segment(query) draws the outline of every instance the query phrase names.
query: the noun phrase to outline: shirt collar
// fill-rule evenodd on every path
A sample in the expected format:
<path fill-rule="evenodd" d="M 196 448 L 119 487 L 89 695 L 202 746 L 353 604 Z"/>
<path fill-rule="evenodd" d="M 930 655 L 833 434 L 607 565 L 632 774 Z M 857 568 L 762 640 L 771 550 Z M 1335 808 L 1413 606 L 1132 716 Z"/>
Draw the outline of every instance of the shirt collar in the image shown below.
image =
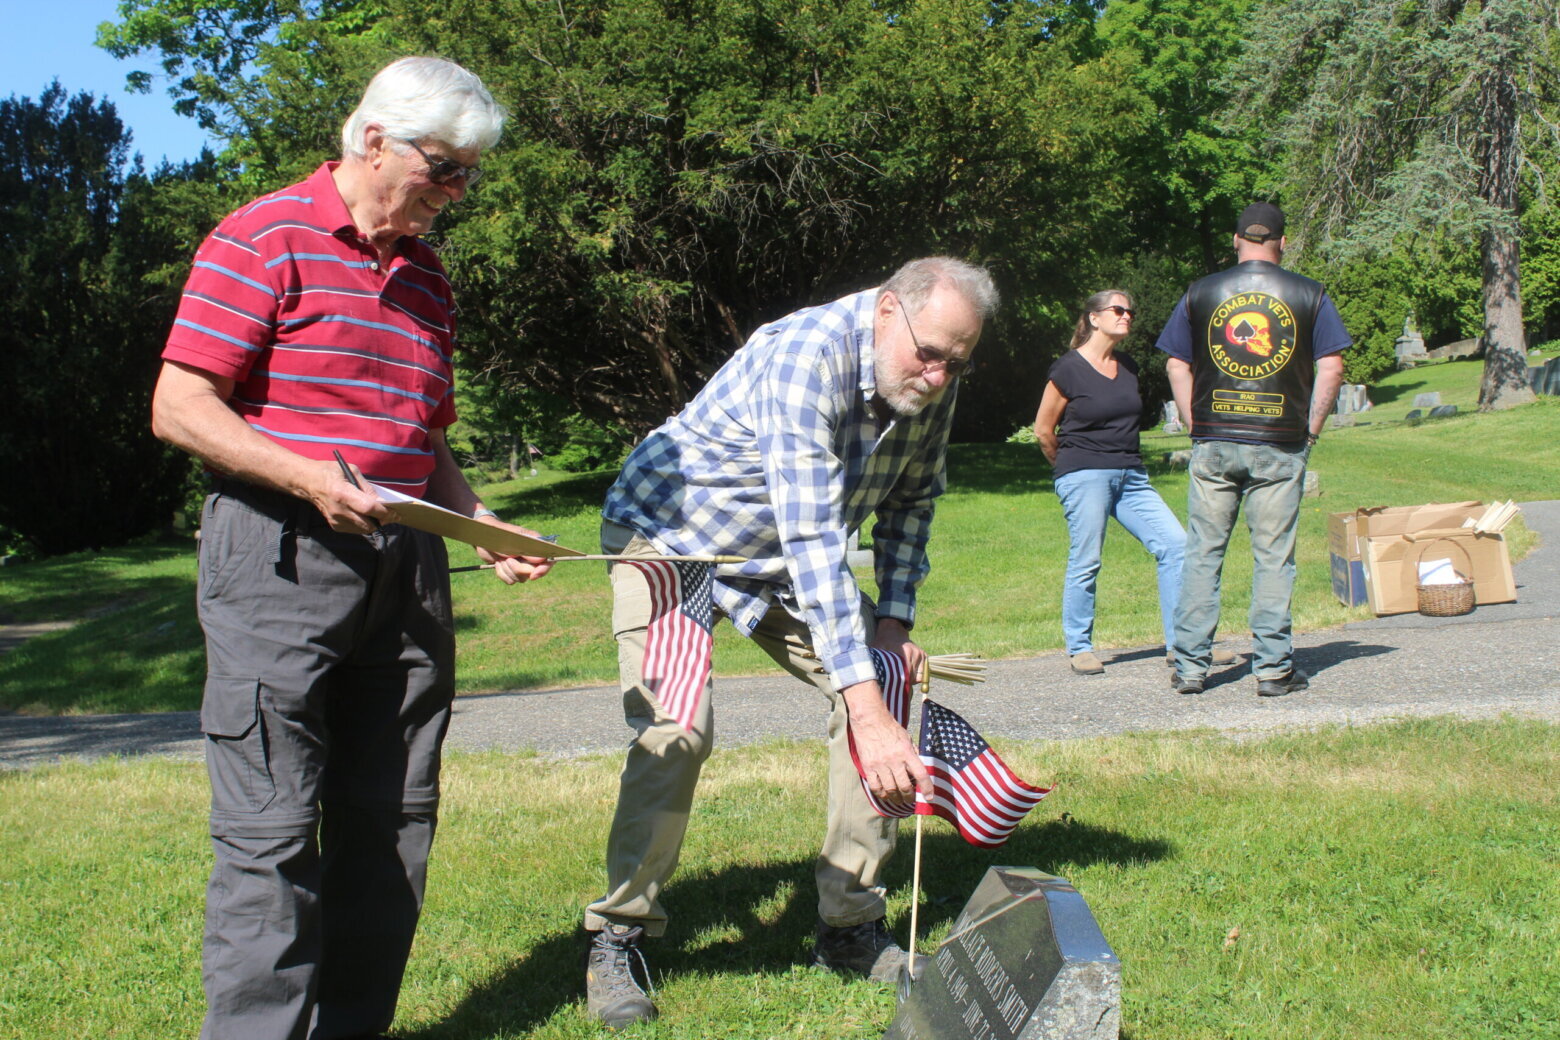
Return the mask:
<path fill-rule="evenodd" d="M 356 228 L 347 205 L 342 198 L 333 178 L 334 171 L 340 165 L 340 161 L 328 161 L 320 166 L 305 182 L 314 205 L 321 218 L 321 224 L 337 234 L 349 229 L 355 237 L 361 234 Z"/>
<path fill-rule="evenodd" d="M 864 400 L 870 400 L 876 391 L 875 365 L 875 308 L 880 289 L 874 288 L 857 294 L 853 302 L 853 325 L 856 330 L 860 389 Z"/>

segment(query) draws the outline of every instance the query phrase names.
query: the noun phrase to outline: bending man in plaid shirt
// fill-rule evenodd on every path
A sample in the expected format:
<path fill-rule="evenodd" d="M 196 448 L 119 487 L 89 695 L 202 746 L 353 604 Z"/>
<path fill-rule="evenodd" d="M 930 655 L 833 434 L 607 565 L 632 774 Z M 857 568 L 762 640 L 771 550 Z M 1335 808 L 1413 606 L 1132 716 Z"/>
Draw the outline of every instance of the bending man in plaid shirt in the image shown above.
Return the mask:
<path fill-rule="evenodd" d="M 659 894 L 677 865 L 696 783 L 713 741 L 708 627 L 722 614 L 793 674 L 821 690 L 829 704 L 829 800 L 826 838 L 816 869 L 820 916 L 814 962 L 886 981 L 896 977 L 905 955 L 887 931 L 881 870 L 894 851 L 896 822 L 876 815 L 868 803 L 851 757 L 847 733 L 853 735 L 863 775 L 877 797 L 900 804 L 931 788 L 912 741 L 885 708 L 868 647 L 899 654 L 916 671 L 925 655 L 910 639 L 917 588 L 928 572 L 926 546 L 935 498 L 945 489 L 945 455 L 957 383 L 999 298 L 987 272 L 956 260 L 936 256 L 907 263 L 882 286 L 799 311 L 759 329 L 687 407 L 637 446 L 605 500 L 602 545 L 606 553 L 739 554 L 749 561 L 704 574 L 665 563 L 613 566 L 614 619 L 627 721 L 634 729 L 608 845 L 608 892 L 586 910 L 585 927 L 594 933 L 587 972 L 590 1011 L 612 1028 L 655 1017 L 656 1009 L 640 985 L 642 937 L 663 935 L 667 918 Z M 876 514 L 873 536 L 879 601 L 864 596 L 846 562 L 848 537 Z"/>

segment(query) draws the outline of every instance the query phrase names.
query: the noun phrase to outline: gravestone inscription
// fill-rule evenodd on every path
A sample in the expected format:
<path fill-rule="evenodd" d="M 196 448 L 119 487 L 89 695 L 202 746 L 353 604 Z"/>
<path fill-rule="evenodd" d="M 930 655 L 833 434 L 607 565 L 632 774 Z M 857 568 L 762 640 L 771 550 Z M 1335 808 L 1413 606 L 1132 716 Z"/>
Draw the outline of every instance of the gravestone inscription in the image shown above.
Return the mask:
<path fill-rule="evenodd" d="M 1118 1040 L 1120 1027 L 1120 965 L 1083 899 L 1066 880 L 1031 868 L 990 867 L 951 929 L 950 934 L 917 977 L 883 1040 Z"/>

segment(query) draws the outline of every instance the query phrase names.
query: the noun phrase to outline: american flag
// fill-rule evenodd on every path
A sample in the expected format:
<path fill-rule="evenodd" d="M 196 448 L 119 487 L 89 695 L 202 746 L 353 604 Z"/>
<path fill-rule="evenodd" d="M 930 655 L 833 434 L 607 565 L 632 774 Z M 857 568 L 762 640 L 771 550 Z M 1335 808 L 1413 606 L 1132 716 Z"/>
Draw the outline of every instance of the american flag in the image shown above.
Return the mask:
<path fill-rule="evenodd" d="M 934 793 L 929 801 L 917 793 L 915 813 L 940 816 L 952 823 L 968 843 L 985 848 L 1001 847 L 1027 812 L 1050 792 L 1050 788 L 1037 788 L 1019 779 L 964 718 L 941 705 L 923 698 L 921 719 L 920 756 L 932 775 Z"/>
<path fill-rule="evenodd" d="M 691 730 L 712 669 L 712 606 L 709 565 L 704 563 L 623 560 L 645 574 L 651 597 L 651 616 L 647 630 L 641 674 L 644 685 L 653 694 L 664 712 L 675 719 L 684 730 Z"/>
<path fill-rule="evenodd" d="M 912 680 L 901 656 L 874 648 L 869 648 L 877 678 L 889 712 L 902 727 L 908 725 Z M 913 805 L 892 805 L 877 798 L 872 792 L 864 775 L 861 779 L 862 787 L 871 806 L 881 817 L 902 818 L 911 815 L 915 810 Z M 857 771 L 861 775 L 861 766 L 857 753 L 853 734 L 848 733 L 850 752 Z"/>

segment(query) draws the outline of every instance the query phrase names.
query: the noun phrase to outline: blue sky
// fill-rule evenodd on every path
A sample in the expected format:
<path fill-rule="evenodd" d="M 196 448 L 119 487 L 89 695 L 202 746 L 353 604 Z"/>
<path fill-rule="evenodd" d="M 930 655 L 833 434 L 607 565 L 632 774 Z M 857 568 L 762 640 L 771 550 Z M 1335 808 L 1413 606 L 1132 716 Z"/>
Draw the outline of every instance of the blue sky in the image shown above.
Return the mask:
<path fill-rule="evenodd" d="M 69 94 L 88 91 L 115 104 L 120 119 L 133 133 L 132 149 L 145 155 L 149 169 L 164 157 L 177 161 L 194 158 L 208 139 L 193 119 L 175 115 L 155 54 L 120 62 L 93 45 L 98 23 L 117 20 L 117 0 L 16 0 L 8 3 L 0 27 L 0 98 L 15 95 L 36 98 L 56 76 Z M 153 72 L 158 76 L 151 94 L 129 94 L 123 89 L 127 72 L 138 69 Z"/>

